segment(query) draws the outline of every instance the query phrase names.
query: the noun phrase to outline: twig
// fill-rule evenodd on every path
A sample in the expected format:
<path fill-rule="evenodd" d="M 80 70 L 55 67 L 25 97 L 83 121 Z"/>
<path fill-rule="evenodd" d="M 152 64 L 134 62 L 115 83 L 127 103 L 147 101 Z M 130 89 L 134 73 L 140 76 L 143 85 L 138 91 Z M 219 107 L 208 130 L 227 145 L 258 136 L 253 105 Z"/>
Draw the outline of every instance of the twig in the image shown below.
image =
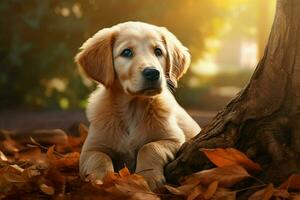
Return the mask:
<path fill-rule="evenodd" d="M 232 191 L 235 192 L 239 192 L 252 189 L 258 188 L 266 186 L 266 184 L 262 184 L 264 185 L 259 185 L 248 187 L 238 190 Z"/>
<path fill-rule="evenodd" d="M 29 144 L 26 145 L 29 147 L 38 147 L 44 150 L 48 151 L 49 148 L 44 146 L 40 144 L 35 140 L 31 137 L 30 138 L 31 142 L 35 145 Z M 53 153 L 60 157 L 64 157 L 64 155 L 54 150 L 53 152 L 55 152 Z"/>

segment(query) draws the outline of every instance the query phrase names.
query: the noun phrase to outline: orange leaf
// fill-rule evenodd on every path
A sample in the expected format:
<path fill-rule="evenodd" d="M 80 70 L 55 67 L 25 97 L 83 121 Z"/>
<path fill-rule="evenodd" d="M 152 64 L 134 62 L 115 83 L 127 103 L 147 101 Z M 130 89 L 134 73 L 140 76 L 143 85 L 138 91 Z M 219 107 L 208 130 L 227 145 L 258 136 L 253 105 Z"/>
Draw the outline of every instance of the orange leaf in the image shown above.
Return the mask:
<path fill-rule="evenodd" d="M 54 187 L 49 186 L 45 184 L 41 184 L 40 187 L 41 191 L 46 194 L 49 195 L 54 195 L 55 191 Z"/>
<path fill-rule="evenodd" d="M 54 151 L 55 145 L 51 145 L 53 146 L 49 147 L 46 154 L 48 159 L 50 163 L 54 163 L 56 160 L 57 159 L 55 155 L 54 156 Z"/>
<path fill-rule="evenodd" d="M 209 160 L 217 166 L 220 167 L 228 166 L 233 165 L 240 165 L 244 167 L 246 169 L 250 171 L 252 170 L 255 171 L 259 171 L 262 169 L 259 164 L 256 163 L 251 160 L 243 153 L 233 148 L 228 148 L 224 149 L 222 148 L 218 148 L 216 149 L 201 149 L 202 152 L 207 156 Z"/>
<path fill-rule="evenodd" d="M 208 185 L 215 181 L 218 181 L 219 185 L 223 187 L 230 187 L 235 184 L 249 177 L 251 177 L 250 176 L 246 170 L 242 167 L 238 165 L 231 165 L 233 166 L 228 166 L 210 169 L 208 170 L 204 170 L 193 174 L 187 177 L 188 179 L 191 177 L 195 177 L 199 178 L 200 182 L 206 185 Z"/>
<path fill-rule="evenodd" d="M 50 147 L 47 152 L 47 157 L 50 164 L 57 168 L 77 168 L 79 164 L 80 153 L 79 152 L 75 152 L 69 153 L 65 155 L 60 155 L 63 157 L 58 157 L 53 153 L 55 153 L 54 149 L 55 147 L 54 145 Z"/>
<path fill-rule="evenodd" d="M 80 165 L 79 164 L 80 153 L 76 152 L 71 152 L 73 153 L 69 153 L 65 155 L 64 156 L 64 157 L 56 159 L 54 162 L 55 166 L 58 168 L 76 168 Z"/>
<path fill-rule="evenodd" d="M 125 166 L 123 169 L 119 170 L 119 174 L 121 178 L 122 177 L 129 176 L 130 174 L 130 173 L 129 169 Z"/>
<path fill-rule="evenodd" d="M 279 188 L 282 189 L 286 189 L 286 190 L 290 189 L 295 190 L 300 190 L 300 174 L 293 174 L 282 184 L 281 184 Z"/>
<path fill-rule="evenodd" d="M 236 200 L 236 191 L 231 191 L 225 188 L 218 188 L 213 197 L 212 196 L 212 200 Z"/>
<path fill-rule="evenodd" d="M 215 181 L 211 183 L 208 187 L 203 196 L 204 196 L 205 199 L 211 199 L 215 193 L 218 187 L 218 181 Z"/>
<path fill-rule="evenodd" d="M 20 150 L 16 155 L 16 157 L 20 160 L 24 161 L 28 161 L 35 162 L 40 161 L 44 159 L 44 155 L 41 153 L 41 149 L 38 147 L 34 147 L 32 148 L 28 148 Z"/>
<path fill-rule="evenodd" d="M 185 193 L 179 189 L 168 185 L 163 186 L 172 194 L 179 196 L 183 196 L 187 194 Z"/>
<path fill-rule="evenodd" d="M 274 192 L 274 188 L 273 184 L 270 184 L 265 188 L 256 192 L 249 197 L 249 200 L 270 200 L 272 197 Z"/>
<path fill-rule="evenodd" d="M 188 194 L 187 200 L 193 200 L 200 196 L 201 195 L 202 197 L 202 191 L 203 193 L 201 186 L 198 186 L 194 188 L 189 195 Z"/>
<path fill-rule="evenodd" d="M 288 191 L 284 189 L 275 189 L 273 195 L 274 197 L 278 197 L 284 199 L 289 199 L 290 195 Z"/>
<path fill-rule="evenodd" d="M 0 150 L 0 161 L 6 161 L 4 162 L 8 161 L 8 160 L 4 153 Z"/>
<path fill-rule="evenodd" d="M 200 184 L 200 180 L 196 177 L 189 177 L 191 178 L 187 178 L 182 184 L 182 185 L 176 188 L 175 188 L 171 186 L 165 185 L 165 187 L 170 193 L 181 196 L 183 195 L 184 196 L 189 194 L 194 188 Z"/>
<path fill-rule="evenodd" d="M 115 181 L 120 177 L 119 174 L 118 174 L 114 172 L 109 172 L 111 171 L 107 172 L 104 178 L 103 179 L 103 184 L 107 186 L 112 186 L 110 185 L 114 184 Z"/>

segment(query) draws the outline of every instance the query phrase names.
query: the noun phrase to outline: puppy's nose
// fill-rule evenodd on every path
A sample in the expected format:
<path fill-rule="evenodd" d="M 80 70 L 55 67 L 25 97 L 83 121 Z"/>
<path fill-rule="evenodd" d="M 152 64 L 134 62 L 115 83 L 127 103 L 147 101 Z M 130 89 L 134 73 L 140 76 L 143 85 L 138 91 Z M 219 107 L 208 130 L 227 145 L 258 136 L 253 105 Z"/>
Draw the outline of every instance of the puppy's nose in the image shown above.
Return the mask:
<path fill-rule="evenodd" d="M 159 79 L 160 75 L 159 69 L 158 71 L 157 69 L 150 67 L 145 68 L 142 72 L 142 73 L 145 79 L 151 81 L 155 81 Z"/>

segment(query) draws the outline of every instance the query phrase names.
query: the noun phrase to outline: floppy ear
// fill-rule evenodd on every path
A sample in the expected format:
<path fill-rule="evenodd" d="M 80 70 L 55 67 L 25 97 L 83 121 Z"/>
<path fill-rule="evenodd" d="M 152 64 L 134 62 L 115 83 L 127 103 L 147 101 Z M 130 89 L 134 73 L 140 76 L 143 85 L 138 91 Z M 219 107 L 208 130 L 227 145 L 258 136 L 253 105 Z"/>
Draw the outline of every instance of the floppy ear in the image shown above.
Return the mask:
<path fill-rule="evenodd" d="M 90 38 L 84 43 L 80 49 L 81 51 L 76 55 L 75 60 L 82 68 L 87 75 L 88 76 L 98 82 L 102 84 L 106 87 L 110 87 L 113 83 L 115 74 L 113 66 L 113 61 L 112 48 L 115 37 L 115 32 L 110 28 L 105 28 L 96 33 L 93 37 Z"/>
<path fill-rule="evenodd" d="M 189 52 L 187 48 L 177 39 L 175 35 L 174 35 L 165 28 L 164 27 L 160 27 L 160 31 L 163 37 L 167 50 L 167 67 L 166 71 L 167 75 L 176 89 L 177 85 L 177 82 L 183 75 L 187 70 L 189 66 L 191 61 L 191 57 Z"/>

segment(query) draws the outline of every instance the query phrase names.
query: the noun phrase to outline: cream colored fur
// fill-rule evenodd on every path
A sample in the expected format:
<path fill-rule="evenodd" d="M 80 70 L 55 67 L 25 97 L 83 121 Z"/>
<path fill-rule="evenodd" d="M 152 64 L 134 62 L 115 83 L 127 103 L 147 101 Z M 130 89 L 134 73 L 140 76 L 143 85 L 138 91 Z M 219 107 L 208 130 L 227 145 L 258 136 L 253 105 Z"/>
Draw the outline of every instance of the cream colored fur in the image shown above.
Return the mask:
<path fill-rule="evenodd" d="M 171 80 L 176 87 L 177 81 L 186 71 L 190 63 L 190 56 L 186 48 L 167 29 L 140 22 L 127 22 L 105 29 L 101 30 L 83 44 L 81 51 L 76 57 L 76 61 L 83 69 L 88 76 L 100 83 L 98 89 L 90 96 L 87 110 L 87 114 L 90 124 L 88 136 L 82 149 L 80 160 L 80 172 L 82 177 L 92 174 L 98 179 L 102 179 L 108 171 L 114 171 L 126 164 L 128 168 L 144 176 L 152 189 L 162 185 L 165 181 L 164 174 L 164 165 L 173 159 L 177 151 L 183 143 L 200 132 L 200 127 L 177 102 L 167 87 L 167 79 Z M 148 66 L 155 67 L 162 75 L 160 88 L 151 91 L 147 90 L 145 82 L 140 72 Z M 123 49 L 131 47 L 135 55 L 130 59 L 119 56 Z M 162 50 L 163 56 L 155 56 L 152 50 L 157 47 Z"/>

